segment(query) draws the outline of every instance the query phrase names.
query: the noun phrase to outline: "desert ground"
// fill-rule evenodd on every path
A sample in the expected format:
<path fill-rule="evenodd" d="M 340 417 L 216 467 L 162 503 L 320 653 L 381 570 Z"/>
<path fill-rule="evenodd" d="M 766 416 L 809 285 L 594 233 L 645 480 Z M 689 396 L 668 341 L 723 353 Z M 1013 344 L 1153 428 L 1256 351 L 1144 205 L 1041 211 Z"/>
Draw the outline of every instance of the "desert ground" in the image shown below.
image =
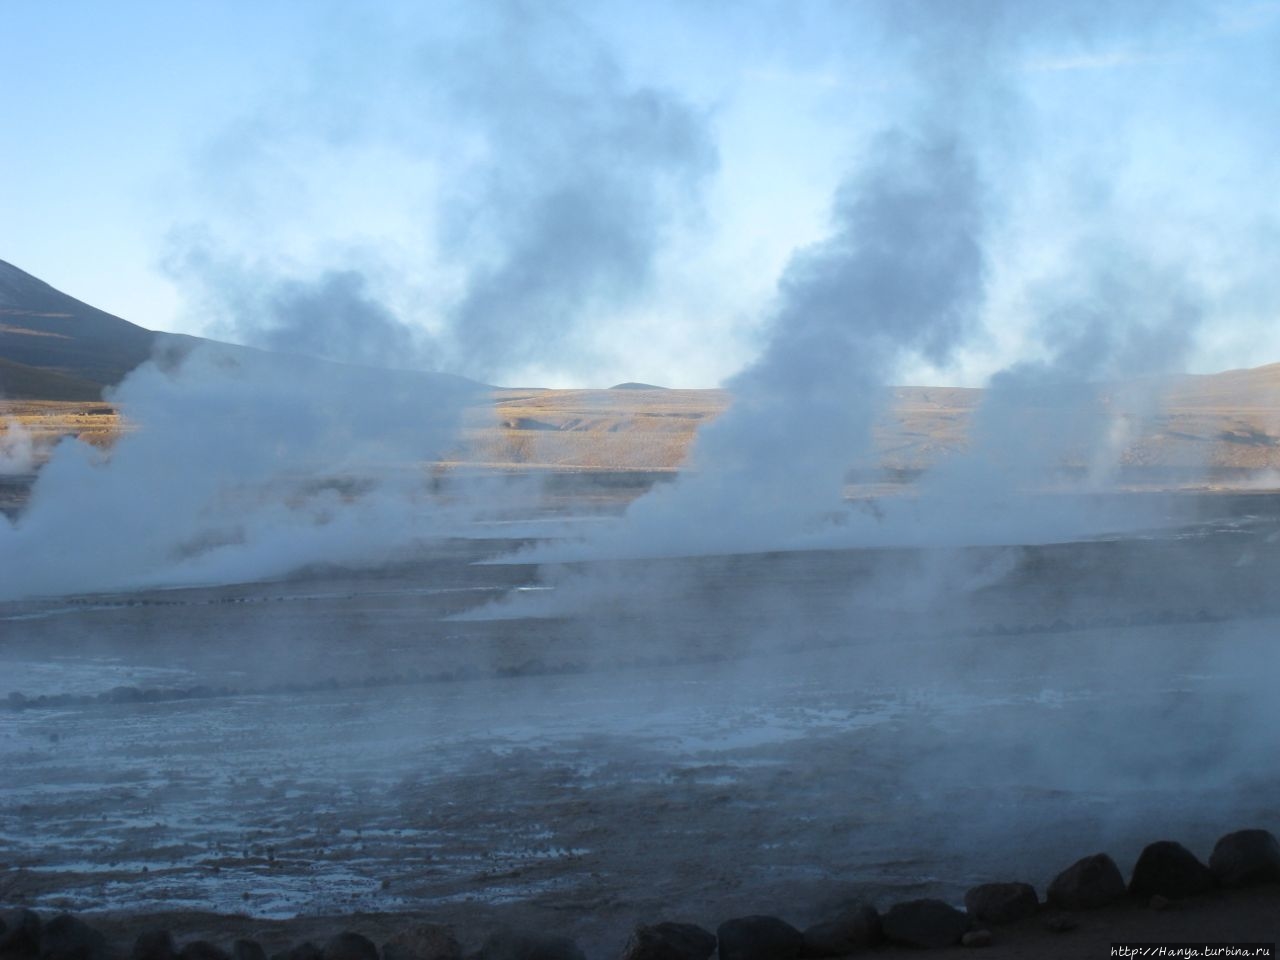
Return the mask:
<path fill-rule="evenodd" d="M 1133 444 L 1112 513 L 1145 518 L 1121 532 L 1068 543 L 920 549 L 837 549 L 730 556 L 531 564 L 523 550 L 614 514 L 655 483 L 671 480 L 698 427 L 725 409 L 727 395 L 704 390 L 501 391 L 472 413 L 459 456 L 424 471 L 538 479 L 517 540 L 498 522 L 364 570 L 317 565 L 276 581 L 11 601 L 0 605 L 1 901 L 87 914 L 121 935 L 145 921 L 213 939 L 252 935 L 277 944 L 350 926 L 381 936 L 412 918 L 454 923 L 465 943 L 505 924 L 570 934 L 593 956 L 615 955 L 635 923 L 681 918 L 709 927 L 738 914 L 775 913 L 802 927 L 860 901 L 881 905 L 927 895 L 959 904 L 967 887 L 996 879 L 1046 883 L 1079 856 L 1105 849 L 1127 870 L 1147 842 L 1175 838 L 1206 859 L 1216 837 L 1244 826 L 1280 830 L 1280 780 L 1266 761 L 1279 745 L 1274 680 L 1280 499 L 1269 490 L 1275 445 L 1268 403 L 1242 410 L 1232 376 L 1183 380 L 1177 402 Z M 992 955 L 1090 956 L 1126 928 L 1146 938 L 1280 936 L 1280 890 L 1270 888 L 1155 915 L 1137 906 L 1085 917 L 1068 939 L 1038 927 L 1001 932 Z M 850 497 L 909 496 L 912 473 L 964 441 L 976 400 L 971 390 L 903 390 L 881 430 L 878 471 L 851 480 Z M 42 445 L 70 433 L 108 448 L 129 424 L 108 404 L 27 404 L 13 412 Z M 7 477 L 7 512 L 20 515 L 31 477 Z M 1070 495 L 1045 492 L 1047 510 Z M 1211 469 L 1182 472 L 1196 456 Z"/>
<path fill-rule="evenodd" d="M 928 895 L 957 903 L 974 883 L 1018 878 L 1038 887 L 1079 856 L 1106 849 L 1126 870 L 1148 841 L 1176 838 L 1205 859 L 1217 836 L 1242 826 L 1280 829 L 1280 781 L 1264 759 L 1275 752 L 1274 643 L 1280 612 L 1274 593 L 1280 501 L 1267 494 L 1179 496 L 1159 498 L 1162 529 L 1083 543 L 944 551 L 854 550 L 539 566 L 519 562 L 518 543 L 488 537 L 450 542 L 376 570 L 312 569 L 276 582 L 6 602 L 0 608 L 0 673 L 4 676 L 1 900 L 125 923 L 153 913 L 176 930 L 225 937 L 237 921 L 269 940 L 361 921 L 371 935 L 412 917 L 452 923 L 472 940 L 505 923 L 570 934 L 593 956 L 616 954 L 634 923 L 677 918 L 710 926 L 736 914 L 775 913 L 802 927 L 858 900 L 881 904 Z M 1247 930 L 1280 929 L 1280 890 L 1251 894 Z M 1192 905 L 1173 916 L 1208 935 L 1217 914 Z"/>

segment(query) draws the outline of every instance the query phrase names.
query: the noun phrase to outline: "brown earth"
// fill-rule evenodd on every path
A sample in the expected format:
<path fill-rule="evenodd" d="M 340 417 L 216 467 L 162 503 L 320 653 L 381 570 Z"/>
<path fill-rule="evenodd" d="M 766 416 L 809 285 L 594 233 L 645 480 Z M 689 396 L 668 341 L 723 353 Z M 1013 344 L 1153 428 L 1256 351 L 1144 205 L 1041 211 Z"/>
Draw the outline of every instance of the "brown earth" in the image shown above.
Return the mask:
<path fill-rule="evenodd" d="M 491 403 L 469 411 L 460 449 L 447 459 L 448 466 L 543 471 L 613 471 L 674 472 L 686 460 L 698 428 L 725 412 L 732 399 L 724 390 L 643 389 L 603 390 L 495 389 Z M 1120 458 L 1126 481 L 1166 486 L 1172 477 L 1187 481 L 1255 482 L 1280 468 L 1280 363 L 1253 369 L 1175 378 L 1151 392 L 1163 396 L 1159 411 L 1138 425 Z M 892 387 L 892 404 L 876 430 L 881 470 L 911 474 L 965 448 L 984 392 L 975 389 L 936 387 Z M 107 403 L 0 400 L 0 420 L 15 418 L 46 448 L 60 436 L 73 435 L 99 445 L 109 444 L 127 424 Z M 1026 429 L 1035 429 L 1039 413 L 1029 411 Z M 1105 387 L 1096 401 L 1104 406 L 1112 401 Z"/>

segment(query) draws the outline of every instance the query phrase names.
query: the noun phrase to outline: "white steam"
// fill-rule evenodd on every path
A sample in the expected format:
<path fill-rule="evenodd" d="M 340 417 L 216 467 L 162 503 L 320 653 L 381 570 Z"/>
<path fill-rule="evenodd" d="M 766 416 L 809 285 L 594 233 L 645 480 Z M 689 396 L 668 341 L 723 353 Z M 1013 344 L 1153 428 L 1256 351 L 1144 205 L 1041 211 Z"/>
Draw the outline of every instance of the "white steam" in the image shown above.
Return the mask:
<path fill-rule="evenodd" d="M 0 423 L 4 428 L 0 436 L 0 476 L 10 476 L 31 473 L 35 468 L 35 447 L 32 435 L 22 422 L 14 418 L 7 418 Z"/>
<path fill-rule="evenodd" d="M 454 441 L 461 410 L 474 395 L 473 385 L 452 378 L 342 366 L 239 349 L 230 350 L 206 345 L 146 363 L 129 375 L 110 397 L 133 427 L 106 453 L 72 438 L 61 442 L 39 474 L 26 512 L 0 527 L 0 559 L 6 575 L 0 589 L 5 597 L 184 583 L 239 581 L 281 574 L 307 563 L 381 561 L 418 538 L 438 534 L 445 521 L 428 493 L 428 468 Z"/>

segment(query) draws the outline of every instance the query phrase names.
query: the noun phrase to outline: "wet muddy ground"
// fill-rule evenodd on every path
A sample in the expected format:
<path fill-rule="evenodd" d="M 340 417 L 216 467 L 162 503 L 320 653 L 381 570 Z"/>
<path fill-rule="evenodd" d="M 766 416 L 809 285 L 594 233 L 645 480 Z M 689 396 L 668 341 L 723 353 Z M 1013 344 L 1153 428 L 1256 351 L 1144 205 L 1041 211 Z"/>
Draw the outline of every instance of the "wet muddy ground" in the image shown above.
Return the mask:
<path fill-rule="evenodd" d="M 477 927 L 510 921 L 557 929 L 611 950 L 635 921 L 680 918 L 710 925 L 738 913 L 776 912 L 801 925 L 856 897 L 881 902 L 934 894 L 956 902 L 970 884 L 1020 878 L 1040 885 L 1077 856 L 1105 848 L 1124 865 L 1151 839 L 1178 838 L 1204 858 L 1217 835 L 1248 825 L 1280 830 L 1277 708 L 1280 519 L 1269 497 L 1185 511 L 1176 527 L 1146 536 L 1048 547 L 945 551 L 844 551 L 539 567 L 497 563 L 516 543 L 456 540 L 381 571 L 317 571 L 271 583 L 0 604 L 0 901 L 83 911 L 214 911 L 266 918 L 357 912 L 405 913 Z"/>

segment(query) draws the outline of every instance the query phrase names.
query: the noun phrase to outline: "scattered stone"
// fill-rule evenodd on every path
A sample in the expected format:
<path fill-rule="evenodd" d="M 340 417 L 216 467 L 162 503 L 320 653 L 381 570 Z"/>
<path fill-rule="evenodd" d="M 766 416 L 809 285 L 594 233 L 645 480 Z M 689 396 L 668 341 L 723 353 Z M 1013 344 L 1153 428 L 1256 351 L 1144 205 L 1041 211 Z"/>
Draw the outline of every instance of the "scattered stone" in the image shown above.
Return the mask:
<path fill-rule="evenodd" d="M 177 953 L 173 938 L 168 930 L 162 929 L 152 929 L 141 932 L 136 939 L 131 954 L 131 960 L 175 960 Z"/>
<path fill-rule="evenodd" d="M 761 915 L 752 915 L 726 921 L 720 925 L 717 931 L 719 960 L 792 960 L 799 957 L 804 941 L 803 933 L 777 917 Z"/>
<path fill-rule="evenodd" d="M 250 939 L 239 939 L 234 942 L 232 950 L 232 960 L 267 960 L 264 948 L 257 941 Z"/>
<path fill-rule="evenodd" d="M 585 960 L 585 955 L 575 942 L 569 938 L 526 931 L 502 931 L 489 936 L 476 955 L 476 960 Z"/>
<path fill-rule="evenodd" d="M 313 942 L 307 941 L 286 951 L 273 955 L 271 960 L 322 960 L 323 956 L 322 951 Z"/>
<path fill-rule="evenodd" d="M 79 919 L 68 914 L 62 914 L 55 917 L 42 927 L 40 942 L 40 957 L 44 960 L 109 960 L 110 950 L 105 936 Z"/>
<path fill-rule="evenodd" d="M 197 940 L 188 943 L 181 949 L 178 955 L 179 960 L 230 960 L 229 954 L 220 947 L 208 941 L 202 940 Z"/>
<path fill-rule="evenodd" d="M 1182 899 L 1204 893 L 1214 886 L 1214 878 L 1208 867 L 1202 863 L 1185 847 L 1175 841 L 1157 841 L 1144 848 L 1135 865 L 1129 886 L 1130 893 L 1136 897 L 1149 897 L 1156 894 L 1172 899 Z"/>
<path fill-rule="evenodd" d="M 331 939 L 326 945 L 323 951 L 323 960 L 379 960 L 377 948 L 369 939 L 357 933 L 350 931 L 344 931 Z"/>
<path fill-rule="evenodd" d="M 937 899 L 918 899 L 896 904 L 883 916 L 882 924 L 885 937 L 892 941 L 916 947 L 935 948 L 952 946 L 958 943 L 969 927 L 969 919 L 966 914 Z"/>
<path fill-rule="evenodd" d="M 979 929 L 970 931 L 964 934 L 961 939 L 961 945 L 968 948 L 983 948 L 992 945 L 993 937 L 991 931 L 984 929 Z"/>
<path fill-rule="evenodd" d="M 981 922 L 1000 925 L 1011 924 L 1035 915 L 1039 908 L 1039 901 L 1034 887 L 1025 883 L 1012 882 L 1008 883 L 989 883 L 976 886 L 966 892 L 964 900 L 968 913 Z"/>
<path fill-rule="evenodd" d="M 439 924 L 423 923 L 408 928 L 398 933 L 385 943 L 382 948 L 383 960 L 461 960 L 462 948 L 451 927 Z"/>
<path fill-rule="evenodd" d="M 1047 890 L 1047 900 L 1056 906 L 1070 910 L 1096 909 L 1121 899 L 1126 895 L 1126 887 L 1122 876 L 1114 861 L 1104 852 L 1080 859 L 1056 877 Z"/>
<path fill-rule="evenodd" d="M 1209 868 L 1219 883 L 1225 886 L 1236 887 L 1280 881 L 1280 844 L 1271 832 L 1263 829 L 1247 829 L 1227 834 L 1217 841 L 1209 860 Z"/>
<path fill-rule="evenodd" d="M 38 914 L 31 910 L 23 908 L 4 911 L 0 916 L 0 923 L 4 924 L 0 932 L 0 955 L 17 958 L 38 956 L 40 950 L 41 922 Z"/>
<path fill-rule="evenodd" d="M 808 958 L 820 958 L 844 956 L 850 953 L 876 945 L 883 937 L 881 919 L 877 909 L 868 905 L 859 905 L 848 910 L 835 920 L 814 925 L 805 930 L 801 956 Z"/>
<path fill-rule="evenodd" d="M 707 960 L 716 949 L 718 940 L 715 935 L 693 924 L 672 922 L 665 922 L 647 926 L 637 926 L 624 948 L 621 960 Z"/>
<path fill-rule="evenodd" d="M 1043 925 L 1046 930 L 1056 933 L 1064 933 L 1078 928 L 1078 921 L 1069 915 L 1063 914 L 1056 914 L 1045 918 Z"/>

